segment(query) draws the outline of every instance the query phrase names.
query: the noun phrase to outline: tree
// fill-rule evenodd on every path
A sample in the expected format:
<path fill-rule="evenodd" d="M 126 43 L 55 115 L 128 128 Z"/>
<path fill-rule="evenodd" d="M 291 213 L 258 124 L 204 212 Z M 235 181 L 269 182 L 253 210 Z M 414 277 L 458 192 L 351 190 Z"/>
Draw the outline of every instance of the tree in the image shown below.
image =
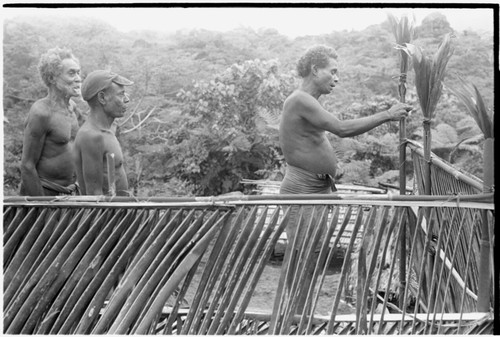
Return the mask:
<path fill-rule="evenodd" d="M 425 37 L 440 38 L 444 35 L 448 33 L 452 33 L 453 31 L 445 15 L 444 15 L 439 12 L 433 12 L 427 16 L 422 20 L 422 24 L 417 28 L 417 35 L 420 37 Z"/>
<path fill-rule="evenodd" d="M 177 125 L 168 131 L 167 153 L 170 157 L 165 168 L 175 176 L 191 183 L 196 194 L 207 195 L 214 195 L 243 189 L 239 182 L 244 178 L 255 179 L 260 174 L 271 173 L 272 169 L 280 166 L 282 159 L 278 141 L 277 130 L 266 130 L 266 123 L 262 123 L 263 118 L 277 117 L 285 99 L 294 87 L 294 80 L 292 76 L 279 74 L 279 62 L 255 60 L 233 65 L 209 81 L 196 81 L 191 91 L 181 90 L 178 97 L 182 105 L 182 117 Z"/>

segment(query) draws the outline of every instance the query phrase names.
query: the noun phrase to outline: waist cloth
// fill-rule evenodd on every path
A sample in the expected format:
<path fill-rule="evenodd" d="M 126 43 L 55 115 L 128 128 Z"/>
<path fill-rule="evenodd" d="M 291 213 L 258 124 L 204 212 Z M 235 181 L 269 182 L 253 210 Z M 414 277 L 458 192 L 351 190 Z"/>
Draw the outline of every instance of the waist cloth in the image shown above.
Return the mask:
<path fill-rule="evenodd" d="M 337 191 L 332 177 L 328 174 L 317 174 L 294 166 L 288 165 L 282 182 L 280 186 L 280 194 L 329 194 Z M 306 228 L 311 218 L 314 217 L 313 224 L 319 221 L 321 211 L 314 212 L 314 206 L 304 206 L 292 205 L 290 211 L 289 221 L 285 229 L 287 237 L 288 244 L 292 245 L 297 233 L 298 247 L 303 243 L 306 235 Z M 298 224 L 301 206 L 303 211 L 301 225 Z M 309 235 L 313 234 L 315 226 L 313 225 L 311 229 L 312 231 Z"/>
<path fill-rule="evenodd" d="M 57 183 L 48 180 L 44 178 L 40 178 L 40 181 L 43 188 L 49 190 L 53 192 L 60 193 L 57 195 L 78 195 L 79 193 L 79 187 L 77 183 L 76 182 L 67 186 L 63 186 Z"/>
<path fill-rule="evenodd" d="M 280 194 L 328 194 L 337 191 L 332 175 L 326 174 L 318 174 L 290 165 L 288 165 L 286 169 L 285 175 L 280 187 Z"/>

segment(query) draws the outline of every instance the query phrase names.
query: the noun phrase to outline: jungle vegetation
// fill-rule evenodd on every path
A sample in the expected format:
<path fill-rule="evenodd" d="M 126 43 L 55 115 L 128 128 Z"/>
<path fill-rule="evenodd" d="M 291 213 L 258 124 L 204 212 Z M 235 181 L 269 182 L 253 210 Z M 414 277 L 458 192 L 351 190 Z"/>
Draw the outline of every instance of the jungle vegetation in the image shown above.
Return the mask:
<path fill-rule="evenodd" d="M 299 82 L 295 72 L 295 62 L 306 49 L 315 44 L 326 44 L 338 50 L 340 65 L 340 84 L 330 96 L 320 98 L 324 107 L 342 119 L 361 117 L 386 109 L 397 101 L 399 72 L 398 53 L 388 20 L 359 31 L 333 31 L 328 34 L 290 38 L 273 29 L 240 28 L 226 32 L 216 32 L 203 29 L 181 30 L 170 34 L 154 31 L 121 32 L 104 22 L 85 18 L 61 20 L 48 17 L 40 20 L 21 19 L 4 20 L 3 53 L 4 195 L 16 195 L 18 191 L 24 122 L 32 103 L 47 94 L 37 71 L 39 56 L 54 46 L 69 47 L 80 61 L 83 76 L 96 69 L 110 69 L 134 81 L 135 85 L 129 90 L 131 99 L 129 115 L 118 122 L 118 136 L 124 151 L 131 194 L 144 197 L 161 196 L 216 195 L 236 191 L 250 193 L 249 187 L 241 184 L 241 179 L 261 179 L 280 180 L 284 172 L 284 160 L 279 146 L 277 128 L 284 99 L 296 88 Z M 431 124 L 433 151 L 460 169 L 482 178 L 482 153 L 484 136 L 467 109 L 450 89 L 462 80 L 476 87 L 489 110 L 493 110 L 493 35 L 471 31 L 455 31 L 441 13 L 434 13 L 425 18 L 417 28 L 414 43 L 426 53 L 433 54 L 447 33 L 453 33 L 454 54 L 449 61 L 442 94 Z M 398 184 L 398 124 L 394 122 L 380 126 L 368 133 L 352 138 L 329 137 L 340 158 L 340 168 L 336 178 L 339 183 L 353 183 L 375 186 L 380 182 Z M 406 121 L 408 138 L 421 141 L 423 112 L 416 111 Z M 419 108 L 413 73 L 409 71 L 406 102 Z M 84 101 L 77 101 L 80 110 L 85 116 L 89 108 Z M 407 165 L 407 176 L 411 180 L 411 165 Z"/>

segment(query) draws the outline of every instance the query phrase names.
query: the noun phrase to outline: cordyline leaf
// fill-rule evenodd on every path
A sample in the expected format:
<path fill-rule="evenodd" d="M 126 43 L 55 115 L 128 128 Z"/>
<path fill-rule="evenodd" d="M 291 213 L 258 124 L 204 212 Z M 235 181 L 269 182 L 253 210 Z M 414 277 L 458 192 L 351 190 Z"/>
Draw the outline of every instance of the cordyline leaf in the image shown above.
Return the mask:
<path fill-rule="evenodd" d="M 414 25 L 415 19 L 411 20 L 405 15 L 401 16 L 401 21 L 391 14 L 388 15 L 389 22 L 391 26 L 396 40 L 397 46 L 400 46 L 405 44 L 409 44 L 413 38 L 414 34 Z M 400 96 L 401 101 L 404 102 L 406 94 L 406 78 L 408 70 L 409 62 L 409 58 L 408 54 L 404 51 L 400 49 L 400 71 L 398 91 Z"/>
<path fill-rule="evenodd" d="M 406 43 L 410 43 L 414 36 L 414 32 L 415 30 L 414 25 L 415 19 L 410 20 L 407 15 L 403 15 L 399 21 L 394 15 L 389 13 L 388 18 L 390 24 L 394 35 L 396 39 L 396 44 L 402 45 Z"/>
<path fill-rule="evenodd" d="M 446 34 L 443 41 L 440 45 L 436 54 L 434 55 L 432 63 L 430 92 L 428 107 L 430 114 L 430 118 L 432 118 L 434 114 L 437 104 L 442 92 L 443 85 L 442 83 L 444 79 L 446 67 L 449 60 L 453 54 L 454 49 L 451 44 L 451 34 Z"/>
<path fill-rule="evenodd" d="M 489 115 L 484 103 L 482 97 L 477 88 L 474 84 L 469 84 L 464 80 L 460 77 L 458 77 L 460 81 L 461 85 L 459 87 L 455 87 L 449 88 L 461 101 L 465 106 L 476 122 L 478 126 L 483 133 L 485 139 L 494 137 L 494 125 L 492 119 Z"/>
<path fill-rule="evenodd" d="M 445 74 L 446 66 L 453 53 L 454 49 L 451 44 L 451 34 L 446 34 L 435 55 L 431 58 L 424 56 L 420 47 L 408 43 L 399 47 L 401 49 L 411 56 L 415 73 L 415 84 L 421 107 L 425 118 L 432 119 L 438 102 L 442 92 L 443 82 Z"/>

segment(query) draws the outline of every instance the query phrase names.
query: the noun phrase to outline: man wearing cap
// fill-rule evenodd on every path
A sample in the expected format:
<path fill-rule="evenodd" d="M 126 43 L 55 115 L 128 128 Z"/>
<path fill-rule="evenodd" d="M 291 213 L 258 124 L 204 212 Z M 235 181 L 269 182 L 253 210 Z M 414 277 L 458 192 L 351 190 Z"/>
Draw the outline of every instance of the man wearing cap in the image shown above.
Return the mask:
<path fill-rule="evenodd" d="M 121 76 L 106 70 L 96 70 L 88 75 L 85 79 L 82 86 L 82 97 L 90 105 L 90 112 L 87 120 L 78 131 L 75 142 L 77 179 L 83 195 L 111 195 L 115 193 L 109 186 L 108 177 L 115 177 L 115 187 L 116 195 L 128 196 L 128 183 L 123 164 L 123 156 L 121 147 L 116 137 L 113 123 L 115 119 L 123 117 L 126 111 L 129 99 L 124 87 L 134 83 Z M 108 161 L 110 157 L 114 157 L 114 165 L 110 167 L 115 172 L 108 172 Z"/>
<path fill-rule="evenodd" d="M 47 96 L 36 101 L 31 107 L 25 124 L 21 164 L 21 177 L 20 194 L 26 196 L 42 196 L 71 195 L 78 194 L 78 187 L 76 181 L 74 158 L 74 142 L 81 118 L 75 103 L 70 99 L 80 96 L 81 82 L 79 62 L 69 49 L 57 47 L 49 50 L 41 56 L 38 67 L 42 79 L 48 90 Z"/>

